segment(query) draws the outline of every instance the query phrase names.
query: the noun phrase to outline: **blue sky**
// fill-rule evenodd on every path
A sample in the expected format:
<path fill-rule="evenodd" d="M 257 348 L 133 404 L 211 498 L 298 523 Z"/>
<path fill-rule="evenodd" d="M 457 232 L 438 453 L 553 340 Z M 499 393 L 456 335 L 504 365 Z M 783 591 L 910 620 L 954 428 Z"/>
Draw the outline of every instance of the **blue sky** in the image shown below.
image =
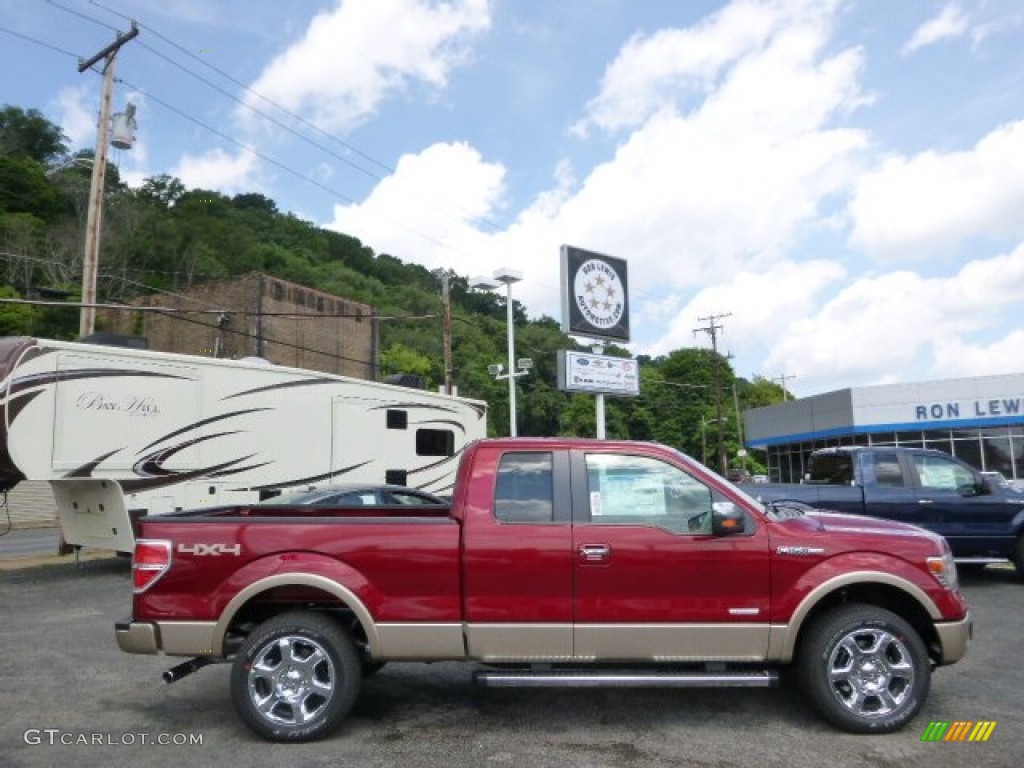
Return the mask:
<path fill-rule="evenodd" d="M 357 236 L 376 251 L 470 276 L 509 266 L 525 274 L 513 291 L 531 315 L 560 318 L 558 250 L 563 242 L 628 260 L 634 353 L 656 354 L 708 342 L 697 318 L 726 313 L 722 342 L 739 376 L 791 377 L 786 385 L 799 396 L 850 386 L 1018 372 L 1024 368 L 1024 14 L 1018 0 L 736 0 L 732 2 L 634 0 L 313 0 L 301 3 L 263 0 L 58 0 L 0 0 L 0 27 L 76 55 L 91 56 L 136 18 L 142 31 L 118 56 L 115 107 L 136 103 L 139 128 L 135 149 L 112 154 L 129 183 L 168 172 L 192 187 L 265 194 L 304 219 Z M 94 146 L 100 76 L 78 72 L 74 57 L 0 30 L 0 102 L 39 109 L 64 128 L 75 148 Z"/>

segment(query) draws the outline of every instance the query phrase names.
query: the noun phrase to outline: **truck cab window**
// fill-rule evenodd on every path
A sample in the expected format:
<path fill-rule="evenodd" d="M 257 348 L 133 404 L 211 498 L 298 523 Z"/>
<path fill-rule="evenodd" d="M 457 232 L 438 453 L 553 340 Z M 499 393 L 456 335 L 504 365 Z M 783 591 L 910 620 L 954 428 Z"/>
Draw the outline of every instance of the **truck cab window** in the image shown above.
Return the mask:
<path fill-rule="evenodd" d="M 656 459 L 631 455 L 595 453 L 586 456 L 589 490 L 591 522 L 597 524 L 657 526 L 676 533 L 711 533 L 712 492 L 708 487 L 676 467 Z"/>
<path fill-rule="evenodd" d="M 925 455 L 914 455 L 913 460 L 918 472 L 922 489 L 930 490 L 957 491 L 975 487 L 976 481 L 972 472 L 959 464 L 941 457 Z"/>
<path fill-rule="evenodd" d="M 880 452 L 872 456 L 875 476 L 875 480 L 880 487 L 906 487 L 906 483 L 899 459 L 899 454 L 887 452 Z"/>
<path fill-rule="evenodd" d="M 550 523 L 553 519 L 552 455 L 547 452 L 519 452 L 504 454 L 499 462 L 495 492 L 494 515 L 498 521 L 517 523 Z"/>

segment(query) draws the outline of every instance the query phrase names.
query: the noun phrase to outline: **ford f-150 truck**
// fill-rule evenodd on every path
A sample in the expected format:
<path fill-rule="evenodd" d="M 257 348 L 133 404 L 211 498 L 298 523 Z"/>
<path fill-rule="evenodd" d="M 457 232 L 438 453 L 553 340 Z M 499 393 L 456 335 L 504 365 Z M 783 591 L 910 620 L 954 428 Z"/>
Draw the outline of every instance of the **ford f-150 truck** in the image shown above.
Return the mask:
<path fill-rule="evenodd" d="M 164 673 L 170 683 L 213 661 L 231 662 L 231 697 L 238 715 L 257 734 L 275 741 L 302 741 L 326 736 L 344 720 L 366 676 L 388 661 L 475 661 L 474 681 L 490 686 L 770 686 L 789 664 L 814 707 L 831 723 L 850 732 L 882 733 L 901 728 L 919 711 L 929 691 L 932 668 L 960 660 L 967 648 L 972 626 L 949 547 L 941 537 L 913 526 L 839 514 L 806 515 L 768 508 L 680 452 L 656 444 L 551 438 L 477 440 L 463 451 L 450 507 L 362 508 L 239 506 L 143 518 L 133 561 L 133 616 L 114 627 L 118 643 L 126 652 L 193 657 Z"/>
<path fill-rule="evenodd" d="M 811 454 L 802 484 L 759 484 L 751 491 L 762 501 L 796 500 L 813 507 L 890 519 L 917 525 L 944 536 L 958 562 L 979 564 L 1012 561 L 1024 579 L 1024 495 L 1012 488 L 988 481 L 972 467 L 942 451 L 904 447 L 850 447 L 821 449 Z"/>

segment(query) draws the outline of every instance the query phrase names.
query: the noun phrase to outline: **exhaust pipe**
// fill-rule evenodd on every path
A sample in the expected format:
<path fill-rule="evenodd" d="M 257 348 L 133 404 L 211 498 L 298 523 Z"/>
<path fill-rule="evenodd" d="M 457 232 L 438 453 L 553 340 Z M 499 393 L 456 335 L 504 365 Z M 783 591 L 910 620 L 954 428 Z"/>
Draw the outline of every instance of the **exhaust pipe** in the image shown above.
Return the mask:
<path fill-rule="evenodd" d="M 173 667 L 165 671 L 162 675 L 163 681 L 167 684 L 171 684 L 184 678 L 213 663 L 214 659 L 207 657 L 196 657 Z"/>

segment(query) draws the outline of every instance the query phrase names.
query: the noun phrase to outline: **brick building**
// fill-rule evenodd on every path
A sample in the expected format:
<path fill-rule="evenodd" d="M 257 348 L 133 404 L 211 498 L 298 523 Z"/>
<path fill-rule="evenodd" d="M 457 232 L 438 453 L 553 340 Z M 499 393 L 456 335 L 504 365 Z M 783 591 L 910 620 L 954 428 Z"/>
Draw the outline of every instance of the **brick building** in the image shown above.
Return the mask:
<path fill-rule="evenodd" d="M 113 310 L 103 310 L 98 315 L 99 330 L 146 337 L 153 350 L 235 359 L 253 356 L 265 358 L 272 363 L 372 380 L 376 379 L 379 340 L 372 307 L 265 274 L 251 273 L 240 277 L 198 284 L 179 295 L 156 294 L 134 300 L 133 305 L 192 311 L 181 315 Z"/>

